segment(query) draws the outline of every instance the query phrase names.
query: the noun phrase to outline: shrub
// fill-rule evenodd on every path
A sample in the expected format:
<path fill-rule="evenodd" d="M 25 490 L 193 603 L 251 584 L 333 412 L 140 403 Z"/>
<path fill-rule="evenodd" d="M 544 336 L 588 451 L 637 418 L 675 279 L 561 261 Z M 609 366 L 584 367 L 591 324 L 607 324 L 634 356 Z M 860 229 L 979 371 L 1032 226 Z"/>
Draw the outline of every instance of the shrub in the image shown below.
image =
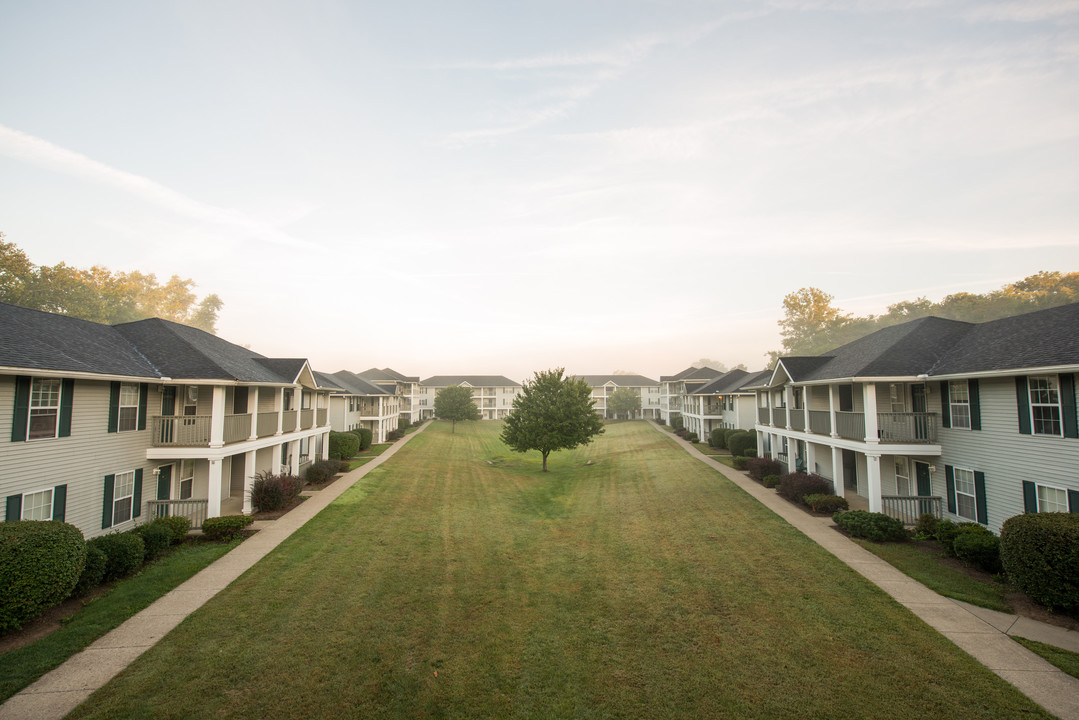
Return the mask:
<path fill-rule="evenodd" d="M 754 458 L 747 460 L 747 469 L 751 477 L 759 481 L 763 481 L 764 477 L 773 474 L 778 475 L 781 473 L 782 467 L 779 461 L 768 458 Z"/>
<path fill-rule="evenodd" d="M 755 447 L 752 447 L 744 449 L 744 456 L 753 458 L 757 457 L 757 450 Z"/>
<path fill-rule="evenodd" d="M 732 462 L 734 469 L 743 471 L 747 469 L 748 465 L 748 459 L 744 457 L 740 456 L 732 456 Z"/>
<path fill-rule="evenodd" d="M 0 523 L 0 633 L 16 629 L 48 608 L 64 600 L 76 586 L 84 566 L 86 551 L 83 536 L 75 526 L 58 521 L 12 521 Z"/>
<path fill-rule="evenodd" d="M 357 428 L 349 432 L 359 437 L 359 446 L 358 451 L 361 452 L 368 449 L 372 445 L 373 434 L 371 430 L 366 428 Z"/>
<path fill-rule="evenodd" d="M 849 509 L 849 505 L 846 499 L 837 495 L 816 493 L 803 496 L 803 502 L 811 508 L 814 512 L 822 513 L 833 514 L 839 511 L 845 511 Z"/>
<path fill-rule="evenodd" d="M 956 536 L 953 542 L 953 548 L 957 557 L 990 573 L 997 573 L 1001 570 L 1000 547 L 999 538 L 987 529 L 986 533 L 965 531 Z"/>
<path fill-rule="evenodd" d="M 693 443 L 699 443 L 699 438 L 698 433 L 690 432 L 686 434 L 685 438 L 688 442 Z"/>
<path fill-rule="evenodd" d="M 308 469 L 305 478 L 308 483 L 315 484 L 320 484 L 330 481 L 339 471 L 344 461 L 336 460 L 324 460 L 313 463 Z M 346 467 L 348 463 L 344 463 Z"/>
<path fill-rule="evenodd" d="M 173 539 L 173 534 L 169 526 L 152 522 L 151 523 L 139 526 L 133 532 L 143 540 L 145 552 L 144 561 L 153 560 L 170 547 Z"/>
<path fill-rule="evenodd" d="M 86 555 L 83 569 L 71 594 L 75 597 L 80 597 L 87 594 L 102 583 L 107 565 L 107 558 L 104 552 L 92 542 L 87 542 L 86 547 Z"/>
<path fill-rule="evenodd" d="M 227 541 L 243 531 L 253 520 L 252 516 L 238 515 L 227 515 L 214 518 L 208 518 L 203 523 L 202 530 L 204 535 L 208 540 L 217 541 Z"/>
<path fill-rule="evenodd" d="M 726 439 L 733 430 L 726 428 L 717 428 L 712 431 L 709 437 L 709 445 L 714 448 L 719 449 L 727 449 Z"/>
<path fill-rule="evenodd" d="M 347 459 L 353 457 L 359 450 L 360 441 L 358 436 L 350 432 L 337 432 L 331 431 L 329 434 L 329 456 L 334 459 L 341 460 Z"/>
<path fill-rule="evenodd" d="M 654 418 L 655 422 L 659 425 L 666 425 L 666 421 L 662 418 Z"/>
<path fill-rule="evenodd" d="M 89 542 L 105 553 L 106 559 L 106 566 L 102 582 L 109 582 L 132 573 L 142 565 L 145 557 L 145 545 L 141 537 L 134 533 L 113 533 L 93 538 Z"/>
<path fill-rule="evenodd" d="M 745 431 L 735 431 L 727 436 L 726 440 L 727 446 L 732 455 L 741 456 L 745 457 L 745 451 L 750 448 L 756 449 L 756 434 Z"/>
<path fill-rule="evenodd" d="M 277 481 L 277 477 L 271 473 L 258 473 L 252 483 L 251 498 L 252 505 L 259 511 L 268 512 L 279 510 L 284 507 L 287 502 L 284 487 Z"/>
<path fill-rule="evenodd" d="M 676 429 L 683 428 L 684 422 L 681 416 L 675 416 L 671 418 L 670 423 L 671 427 Z"/>
<path fill-rule="evenodd" d="M 833 515 L 833 519 L 840 528 L 850 536 L 868 539 L 875 542 L 903 541 L 908 539 L 908 534 L 902 522 L 887 515 L 859 510 L 838 512 Z"/>
<path fill-rule="evenodd" d="M 934 530 L 933 536 L 942 546 L 947 555 L 954 555 L 953 542 L 955 538 L 960 532 L 960 525 L 950 520 L 946 519 L 938 522 Z"/>
<path fill-rule="evenodd" d="M 1000 548 L 1002 565 L 1010 581 L 1033 599 L 1052 609 L 1059 609 L 1071 614 L 1079 613 L 1079 513 L 1034 513 L 1010 517 L 1003 525 L 1000 537 Z"/>
<path fill-rule="evenodd" d="M 937 526 L 940 521 L 933 513 L 923 513 L 918 519 L 915 529 L 916 536 L 920 538 L 931 538 L 935 537 L 935 533 Z"/>
<path fill-rule="evenodd" d="M 191 522 L 190 518 L 180 515 L 156 518 L 152 523 L 159 524 L 169 528 L 172 536 L 171 541 L 174 544 L 182 542 L 186 537 L 190 530 L 191 526 Z"/>
<path fill-rule="evenodd" d="M 794 472 L 783 476 L 780 481 L 778 492 L 784 497 L 794 502 L 801 503 L 806 495 L 813 494 L 834 494 L 832 482 L 818 475 L 813 475 L 800 472 Z"/>
<path fill-rule="evenodd" d="M 305 482 L 301 478 L 291 475 L 277 475 L 277 480 L 281 485 L 285 494 L 286 504 L 301 494 Z"/>
<path fill-rule="evenodd" d="M 405 418 L 399 418 L 398 425 L 398 430 L 404 431 L 411 427 L 411 424 L 409 420 Z"/>
<path fill-rule="evenodd" d="M 781 479 L 781 475 L 777 474 L 770 474 L 764 476 L 762 480 L 762 484 L 767 488 L 774 488 L 778 486 Z"/>

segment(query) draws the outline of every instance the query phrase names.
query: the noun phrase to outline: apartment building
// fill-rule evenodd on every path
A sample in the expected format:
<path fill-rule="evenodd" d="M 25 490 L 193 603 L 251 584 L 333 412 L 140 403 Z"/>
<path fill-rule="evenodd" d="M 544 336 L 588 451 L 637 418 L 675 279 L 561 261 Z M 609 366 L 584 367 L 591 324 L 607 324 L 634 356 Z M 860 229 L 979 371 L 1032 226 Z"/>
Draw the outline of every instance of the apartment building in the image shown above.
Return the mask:
<path fill-rule="evenodd" d="M 640 408 L 631 419 L 654 419 L 660 416 L 660 386 L 659 382 L 640 375 L 630 374 L 610 374 L 608 375 L 574 375 L 569 377 L 582 380 L 592 388 L 591 397 L 597 413 L 604 418 L 612 418 L 613 414 L 608 410 L 607 399 L 618 389 L 629 389 L 640 397 Z"/>
<path fill-rule="evenodd" d="M 473 400 L 481 412 L 481 419 L 488 420 L 503 419 L 512 409 L 513 399 L 522 391 L 522 385 L 503 376 L 491 375 L 444 375 L 430 377 L 420 382 L 419 403 L 420 419 L 434 418 L 434 402 L 437 391 L 445 387 L 454 386 L 468 387 L 472 390 Z"/>

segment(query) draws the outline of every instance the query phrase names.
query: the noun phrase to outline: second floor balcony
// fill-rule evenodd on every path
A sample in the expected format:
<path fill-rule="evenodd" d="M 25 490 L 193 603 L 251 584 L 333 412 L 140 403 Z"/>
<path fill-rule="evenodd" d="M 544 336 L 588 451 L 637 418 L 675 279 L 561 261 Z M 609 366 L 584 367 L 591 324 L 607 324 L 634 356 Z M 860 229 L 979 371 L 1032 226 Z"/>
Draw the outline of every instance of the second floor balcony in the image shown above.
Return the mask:
<path fill-rule="evenodd" d="M 786 407 L 758 408 L 758 420 L 760 424 L 781 428 L 787 428 L 811 434 L 830 436 L 834 425 L 836 437 L 863 442 L 867 439 L 865 414 L 860 412 L 817 410 L 791 409 L 789 426 Z M 935 444 L 937 440 L 938 419 L 935 413 L 891 412 L 877 414 L 877 439 L 880 443 Z M 808 414 L 808 426 L 805 422 Z"/>
<path fill-rule="evenodd" d="M 323 408 L 279 412 L 275 411 L 255 413 L 227 414 L 222 419 L 221 442 L 226 445 L 276 435 L 280 426 L 281 433 L 290 433 L 300 429 L 326 426 L 328 411 Z M 213 440 L 213 415 L 180 415 L 176 416 L 156 416 L 151 418 L 152 439 L 151 444 L 155 447 L 209 447 Z"/>

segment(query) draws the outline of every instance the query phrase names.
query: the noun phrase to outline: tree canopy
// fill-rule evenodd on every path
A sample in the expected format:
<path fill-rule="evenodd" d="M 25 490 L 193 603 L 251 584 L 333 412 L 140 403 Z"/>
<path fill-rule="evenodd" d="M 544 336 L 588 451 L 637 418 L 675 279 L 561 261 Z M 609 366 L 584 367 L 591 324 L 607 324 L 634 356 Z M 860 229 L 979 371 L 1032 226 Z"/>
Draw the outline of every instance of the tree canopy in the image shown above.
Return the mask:
<path fill-rule="evenodd" d="M 884 314 L 859 317 L 843 312 L 833 304 L 833 296 L 817 288 L 809 287 L 788 294 L 783 300 L 784 316 L 780 321 L 783 350 L 771 353 L 773 360 L 780 355 L 819 355 L 880 329 L 930 315 L 969 322 L 983 322 L 1079 301 L 1079 272 L 1041 271 L 1022 280 L 983 294 L 961 292 L 949 295 L 936 304 L 924 296 L 890 305 Z"/>
<path fill-rule="evenodd" d="M 641 408 L 641 398 L 638 392 L 630 388 L 618 388 L 612 394 L 607 397 L 606 409 L 611 416 L 616 418 L 623 415 L 627 416 L 631 420 Z"/>
<path fill-rule="evenodd" d="M 596 413 L 591 397 L 591 387 L 583 380 L 564 377 L 564 367 L 536 372 L 533 379 L 525 382 L 522 392 L 514 399 L 512 412 L 506 418 L 501 440 L 515 452 L 540 451 L 542 458 L 542 469 L 546 473 L 548 456 L 554 451 L 574 448 L 587 443 L 603 431 L 602 421 Z"/>
<path fill-rule="evenodd" d="M 114 272 L 98 265 L 85 271 L 62 262 L 52 266 L 38 266 L 33 264 L 24 252 L 13 243 L 6 241 L 0 231 L 0 302 L 56 313 L 107 324 L 123 323 L 151 317 L 160 317 L 215 333 L 218 313 L 224 304 L 216 294 L 208 294 L 200 301 L 193 291 L 196 282 L 175 275 L 162 285 L 154 274 Z"/>
<path fill-rule="evenodd" d="M 452 385 L 441 389 L 436 392 L 435 403 L 435 415 L 440 419 L 452 421 L 451 432 L 455 432 L 456 421 L 478 420 L 482 417 L 479 410 L 472 398 L 472 390 L 468 387 Z"/>

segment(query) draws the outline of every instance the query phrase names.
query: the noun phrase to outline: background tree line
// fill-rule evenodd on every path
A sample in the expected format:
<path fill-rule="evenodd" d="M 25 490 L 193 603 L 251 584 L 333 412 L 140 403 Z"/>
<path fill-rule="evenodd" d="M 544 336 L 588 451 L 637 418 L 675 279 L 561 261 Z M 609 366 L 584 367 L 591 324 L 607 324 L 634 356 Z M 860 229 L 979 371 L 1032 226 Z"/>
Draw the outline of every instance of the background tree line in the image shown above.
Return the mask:
<path fill-rule="evenodd" d="M 949 295 L 936 304 L 924 297 L 889 305 L 885 314 L 859 317 L 843 312 L 833 305 L 833 296 L 815 287 L 806 287 L 785 296 L 783 303 L 785 315 L 780 321 L 783 350 L 770 352 L 772 362 L 781 355 L 809 356 L 821 354 L 883 328 L 931 315 L 951 319 L 970 322 L 983 322 L 1079 301 L 1079 272 L 1041 271 L 1022 280 L 983 294 L 962 292 Z"/>
<path fill-rule="evenodd" d="M 100 266 L 94 266 L 87 270 L 76 268 L 62 262 L 50 267 L 35 265 L 20 248 L 4 239 L 4 234 L 0 231 L 0 301 L 23 307 L 67 315 L 105 324 L 123 323 L 153 317 L 167 319 L 215 333 L 217 316 L 224 303 L 216 294 L 209 294 L 199 300 L 193 291 L 195 281 L 174 275 L 164 284 L 159 283 L 155 274 L 114 272 Z"/>

